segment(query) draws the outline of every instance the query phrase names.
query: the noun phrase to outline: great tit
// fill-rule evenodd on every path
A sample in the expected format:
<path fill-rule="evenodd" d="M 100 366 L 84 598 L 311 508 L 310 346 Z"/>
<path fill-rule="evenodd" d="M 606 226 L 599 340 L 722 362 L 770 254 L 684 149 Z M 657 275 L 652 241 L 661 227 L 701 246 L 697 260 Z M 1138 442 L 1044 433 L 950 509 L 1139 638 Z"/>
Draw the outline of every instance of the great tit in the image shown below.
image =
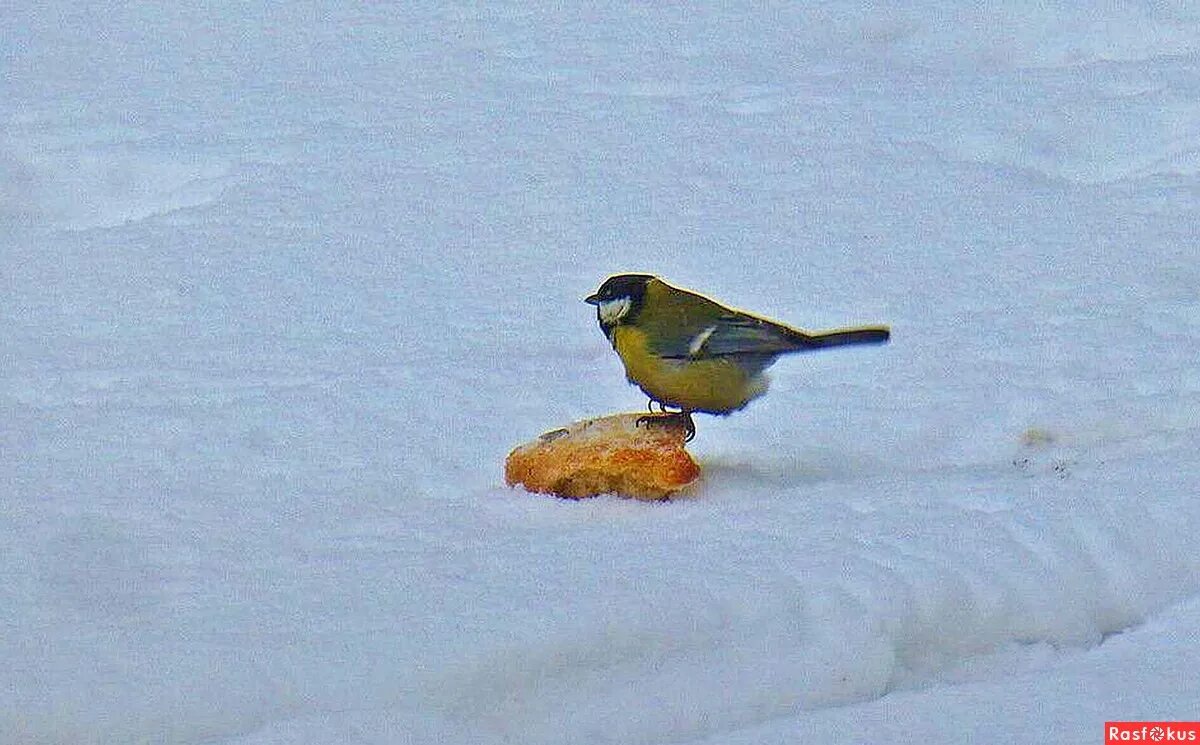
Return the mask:
<path fill-rule="evenodd" d="M 887 326 L 867 326 L 820 332 L 804 331 L 742 311 L 731 309 L 696 293 L 672 286 L 650 274 L 622 274 L 609 277 L 585 302 L 596 306 L 598 323 L 622 361 L 628 381 L 640 387 L 650 399 L 651 413 L 656 402 L 665 414 L 668 406 L 679 411 L 671 414 L 681 420 L 689 440 L 695 433 L 692 412 L 726 415 L 741 409 L 768 389 L 765 371 L 780 355 L 857 344 L 887 343 L 891 332 Z"/>

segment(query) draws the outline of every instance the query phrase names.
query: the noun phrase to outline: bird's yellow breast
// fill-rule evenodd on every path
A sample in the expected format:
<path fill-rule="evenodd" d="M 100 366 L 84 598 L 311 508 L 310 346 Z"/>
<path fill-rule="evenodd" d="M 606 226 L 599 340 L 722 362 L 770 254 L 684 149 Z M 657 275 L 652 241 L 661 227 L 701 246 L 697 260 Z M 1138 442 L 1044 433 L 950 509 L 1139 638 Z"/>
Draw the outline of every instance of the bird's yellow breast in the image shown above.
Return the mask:
<path fill-rule="evenodd" d="M 613 329 L 612 336 L 613 345 L 624 365 L 628 379 L 656 401 L 685 410 L 722 414 L 741 409 L 752 399 L 766 391 L 766 380 L 761 376 L 750 376 L 733 361 L 726 359 L 689 360 L 685 359 L 664 359 L 655 355 L 649 350 L 645 333 L 633 326 L 621 325 Z"/>

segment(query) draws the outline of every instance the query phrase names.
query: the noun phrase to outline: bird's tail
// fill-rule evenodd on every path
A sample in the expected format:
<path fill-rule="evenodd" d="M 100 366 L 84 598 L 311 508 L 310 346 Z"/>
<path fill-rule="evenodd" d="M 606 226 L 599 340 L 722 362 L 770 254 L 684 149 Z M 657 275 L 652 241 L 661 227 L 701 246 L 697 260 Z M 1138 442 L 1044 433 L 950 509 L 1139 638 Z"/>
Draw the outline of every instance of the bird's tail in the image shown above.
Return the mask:
<path fill-rule="evenodd" d="M 888 342 L 890 335 L 890 329 L 885 326 L 869 326 L 834 330 L 823 332 L 812 332 L 800 334 L 800 349 L 817 349 L 847 345 L 872 344 L 880 344 Z"/>

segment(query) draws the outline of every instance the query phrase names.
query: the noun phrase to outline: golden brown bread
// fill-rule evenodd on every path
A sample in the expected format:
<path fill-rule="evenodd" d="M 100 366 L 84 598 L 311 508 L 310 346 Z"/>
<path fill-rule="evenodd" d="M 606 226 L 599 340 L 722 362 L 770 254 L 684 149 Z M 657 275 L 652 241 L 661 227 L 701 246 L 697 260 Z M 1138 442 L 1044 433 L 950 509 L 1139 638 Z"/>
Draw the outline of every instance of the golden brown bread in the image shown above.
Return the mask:
<path fill-rule="evenodd" d="M 650 421 L 638 424 L 645 414 L 627 413 L 576 422 L 565 428 L 545 433 L 535 440 L 512 450 L 506 461 L 505 475 L 508 485 L 520 484 L 530 491 L 548 493 L 567 498 L 583 498 L 612 493 L 637 499 L 653 500 L 664 499 L 695 481 L 700 473 L 699 467 L 684 448 L 686 433 L 682 422 L 669 416 L 655 417 Z"/>

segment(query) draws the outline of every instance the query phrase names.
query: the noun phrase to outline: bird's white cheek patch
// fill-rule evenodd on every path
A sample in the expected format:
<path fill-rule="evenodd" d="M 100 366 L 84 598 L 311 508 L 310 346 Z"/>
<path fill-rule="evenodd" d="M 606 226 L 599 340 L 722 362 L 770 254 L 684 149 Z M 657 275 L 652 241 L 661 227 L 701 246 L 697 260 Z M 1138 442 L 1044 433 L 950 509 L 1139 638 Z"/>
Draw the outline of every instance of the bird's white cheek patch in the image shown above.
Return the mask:
<path fill-rule="evenodd" d="M 599 315 L 602 322 L 609 325 L 616 323 L 627 314 L 631 306 L 631 302 L 629 298 L 625 297 L 607 301 L 600 302 L 598 306 Z"/>

